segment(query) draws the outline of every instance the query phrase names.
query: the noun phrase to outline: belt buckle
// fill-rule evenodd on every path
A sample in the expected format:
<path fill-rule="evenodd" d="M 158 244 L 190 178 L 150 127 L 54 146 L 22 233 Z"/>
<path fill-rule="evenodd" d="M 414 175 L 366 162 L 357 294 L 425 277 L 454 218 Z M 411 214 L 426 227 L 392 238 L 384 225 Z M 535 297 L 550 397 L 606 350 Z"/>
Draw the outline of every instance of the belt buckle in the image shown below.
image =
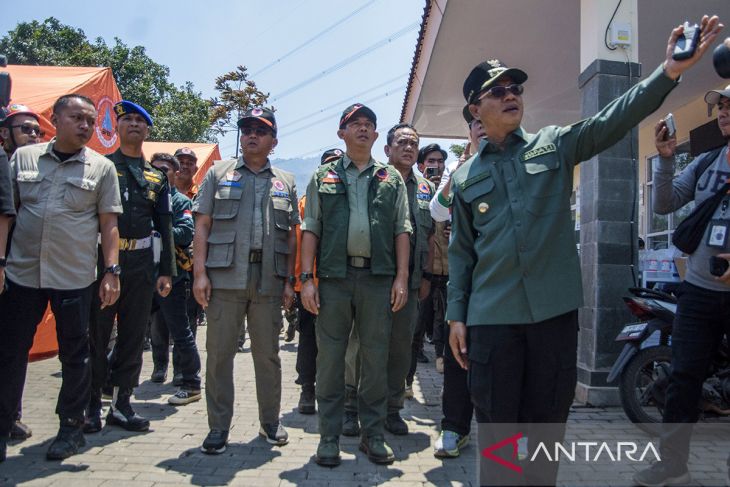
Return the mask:
<path fill-rule="evenodd" d="M 365 258 L 360 256 L 353 256 L 355 257 L 351 257 L 351 265 L 354 267 L 359 268 L 363 268 L 365 265 Z"/>

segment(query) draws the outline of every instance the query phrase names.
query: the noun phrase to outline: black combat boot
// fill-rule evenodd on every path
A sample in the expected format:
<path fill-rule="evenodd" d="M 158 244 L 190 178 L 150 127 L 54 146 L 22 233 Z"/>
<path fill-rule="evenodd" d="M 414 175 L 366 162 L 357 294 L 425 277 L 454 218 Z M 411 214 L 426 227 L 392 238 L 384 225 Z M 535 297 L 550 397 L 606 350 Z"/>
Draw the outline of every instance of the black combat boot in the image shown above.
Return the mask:
<path fill-rule="evenodd" d="M 125 389 L 114 387 L 114 392 L 110 409 L 106 420 L 108 425 L 116 425 L 121 427 L 126 430 L 139 432 L 149 430 L 150 423 L 147 419 L 135 413 L 131 406 L 130 401 L 132 393 L 132 388 Z"/>
<path fill-rule="evenodd" d="M 57 436 L 51 444 L 45 457 L 49 460 L 62 460 L 78 453 L 80 448 L 84 447 L 86 443 L 82 429 L 85 423 L 81 420 L 69 419 L 61 419 L 61 425 Z"/>

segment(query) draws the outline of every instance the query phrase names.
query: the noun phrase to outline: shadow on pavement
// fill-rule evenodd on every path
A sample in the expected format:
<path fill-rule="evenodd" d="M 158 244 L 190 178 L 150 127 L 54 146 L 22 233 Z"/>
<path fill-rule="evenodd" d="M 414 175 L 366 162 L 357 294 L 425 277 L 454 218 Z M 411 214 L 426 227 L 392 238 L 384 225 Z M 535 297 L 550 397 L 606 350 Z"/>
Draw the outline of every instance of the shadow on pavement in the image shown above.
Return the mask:
<path fill-rule="evenodd" d="M 254 470 L 263 465 L 282 455 L 280 451 L 259 438 L 255 438 L 246 443 L 238 442 L 230 442 L 224 453 L 217 455 L 209 455 L 202 453 L 198 447 L 186 450 L 176 458 L 165 460 L 158 463 L 157 467 L 189 475 L 191 484 L 204 486 L 213 485 L 228 485 L 239 472 Z"/>

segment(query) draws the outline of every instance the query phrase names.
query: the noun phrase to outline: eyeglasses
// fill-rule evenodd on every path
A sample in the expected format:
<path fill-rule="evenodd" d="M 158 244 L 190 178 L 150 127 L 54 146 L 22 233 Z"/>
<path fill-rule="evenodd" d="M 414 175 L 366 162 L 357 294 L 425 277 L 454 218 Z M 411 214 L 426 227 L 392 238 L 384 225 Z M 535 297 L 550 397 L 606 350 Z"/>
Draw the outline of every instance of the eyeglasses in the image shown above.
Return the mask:
<path fill-rule="evenodd" d="M 478 99 L 481 100 L 486 97 L 495 98 L 503 98 L 508 92 L 516 96 L 522 94 L 524 90 L 523 85 L 519 84 L 512 84 L 507 86 L 498 85 L 492 87 L 481 94 Z"/>
<path fill-rule="evenodd" d="M 258 136 L 261 137 L 271 134 L 273 135 L 272 130 L 262 127 L 241 127 L 241 132 L 244 136 L 248 136 L 254 133 Z"/>
<path fill-rule="evenodd" d="M 39 137 L 44 137 L 45 133 L 39 126 L 25 125 L 12 125 L 11 128 L 19 128 L 23 134 L 28 135 L 35 133 Z"/>

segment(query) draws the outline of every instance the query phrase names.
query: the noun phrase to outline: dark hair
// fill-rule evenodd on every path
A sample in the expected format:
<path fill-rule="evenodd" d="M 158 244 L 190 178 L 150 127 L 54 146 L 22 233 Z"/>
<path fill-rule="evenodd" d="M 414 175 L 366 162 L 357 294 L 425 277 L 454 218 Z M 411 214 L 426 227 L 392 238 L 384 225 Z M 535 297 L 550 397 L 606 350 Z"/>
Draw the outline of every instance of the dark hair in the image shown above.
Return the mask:
<path fill-rule="evenodd" d="M 388 132 L 386 140 L 388 146 L 391 146 L 393 142 L 395 134 L 397 130 L 407 128 L 413 130 L 418 137 L 418 133 L 413 125 L 406 123 L 400 123 L 392 127 Z"/>
<path fill-rule="evenodd" d="M 175 170 L 179 170 L 180 166 L 179 160 L 174 156 L 168 153 L 159 152 L 154 154 L 151 158 L 150 163 L 157 161 L 167 162 L 171 164 Z"/>
<path fill-rule="evenodd" d="M 89 98 L 83 95 L 74 93 L 72 94 L 67 94 L 60 97 L 56 100 L 53 106 L 52 110 L 54 114 L 57 114 L 64 108 L 69 104 L 72 99 L 78 99 L 90 105 L 95 108 L 95 103 Z"/>

